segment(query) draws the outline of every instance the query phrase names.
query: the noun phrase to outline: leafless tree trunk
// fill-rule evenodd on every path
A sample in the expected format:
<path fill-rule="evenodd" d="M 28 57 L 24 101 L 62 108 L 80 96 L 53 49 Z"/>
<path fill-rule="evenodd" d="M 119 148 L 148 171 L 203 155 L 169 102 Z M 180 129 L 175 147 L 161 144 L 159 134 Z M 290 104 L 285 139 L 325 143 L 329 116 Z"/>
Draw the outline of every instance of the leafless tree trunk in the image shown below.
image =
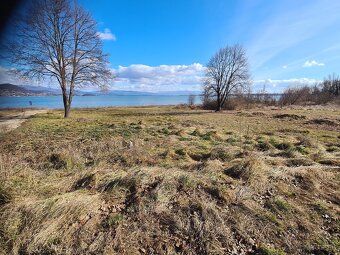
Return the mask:
<path fill-rule="evenodd" d="M 220 111 L 231 93 L 236 90 L 245 89 L 249 84 L 249 79 L 250 77 L 248 63 L 245 51 L 242 46 L 238 45 L 228 46 L 219 50 L 210 60 L 207 66 L 206 75 L 205 73 L 204 89 L 205 93 L 216 98 L 216 111 Z"/>
<path fill-rule="evenodd" d="M 97 34 L 96 23 L 88 12 L 83 9 L 75 2 L 68 0 L 37 0 L 32 3 L 29 10 L 25 16 L 21 17 L 15 28 L 16 32 L 14 37 L 8 42 L 8 53 L 9 57 L 22 75 L 35 79 L 51 78 L 50 80 L 57 81 L 60 86 L 62 92 L 64 108 L 64 117 L 69 117 L 73 97 L 76 87 L 91 85 L 96 85 L 100 87 L 107 86 L 113 77 L 110 71 L 107 67 L 108 62 L 107 55 L 103 54 L 101 40 Z"/>

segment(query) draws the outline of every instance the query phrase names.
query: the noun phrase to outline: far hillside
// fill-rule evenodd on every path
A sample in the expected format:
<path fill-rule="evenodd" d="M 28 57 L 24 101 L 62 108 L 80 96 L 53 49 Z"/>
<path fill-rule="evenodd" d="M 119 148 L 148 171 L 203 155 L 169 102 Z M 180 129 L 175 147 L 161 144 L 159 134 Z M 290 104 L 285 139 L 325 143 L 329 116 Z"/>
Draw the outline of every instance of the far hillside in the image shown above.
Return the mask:
<path fill-rule="evenodd" d="M 15 93 L 25 94 L 29 93 L 29 91 L 21 87 L 8 83 L 3 83 L 5 84 L 0 84 L 0 95 L 2 96 L 9 95 Z"/>
<path fill-rule="evenodd" d="M 47 88 L 42 87 L 26 86 L 20 86 L 8 83 L 3 83 L 5 84 L 0 84 L 0 96 L 25 96 L 44 95 L 56 95 L 58 90 L 50 90 Z"/>

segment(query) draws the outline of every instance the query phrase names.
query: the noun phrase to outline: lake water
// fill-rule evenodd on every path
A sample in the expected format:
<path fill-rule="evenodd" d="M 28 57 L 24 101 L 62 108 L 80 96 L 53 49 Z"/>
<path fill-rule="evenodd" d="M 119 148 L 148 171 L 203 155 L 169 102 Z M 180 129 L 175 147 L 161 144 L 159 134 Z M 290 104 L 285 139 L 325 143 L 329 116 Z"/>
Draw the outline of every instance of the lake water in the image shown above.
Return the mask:
<path fill-rule="evenodd" d="M 100 107 L 121 106 L 135 106 L 158 105 L 173 105 L 187 103 L 188 101 L 188 96 L 169 96 L 157 95 L 143 96 L 139 95 L 129 96 L 101 95 L 101 96 L 73 96 L 72 108 Z M 28 108 L 32 107 L 41 108 L 63 108 L 62 97 L 60 96 L 30 96 L 12 97 L 8 97 L 0 96 L 0 108 Z M 200 103 L 200 97 L 196 95 L 196 103 Z M 29 101 L 33 102 L 31 107 Z"/>

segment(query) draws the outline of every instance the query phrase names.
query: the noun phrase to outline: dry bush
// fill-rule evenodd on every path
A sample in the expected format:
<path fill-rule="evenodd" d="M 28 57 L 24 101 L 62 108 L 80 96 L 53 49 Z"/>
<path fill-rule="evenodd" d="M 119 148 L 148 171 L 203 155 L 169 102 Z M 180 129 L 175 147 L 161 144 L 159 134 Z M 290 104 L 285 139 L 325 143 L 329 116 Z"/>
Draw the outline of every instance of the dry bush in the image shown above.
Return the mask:
<path fill-rule="evenodd" d="M 233 110 L 250 109 L 256 107 L 260 105 L 270 106 L 274 106 L 277 105 L 277 99 L 272 95 L 268 94 L 264 95 L 260 94 L 250 94 L 252 95 L 244 94 L 236 94 L 228 97 L 228 98 L 222 106 L 222 109 L 227 110 Z M 214 110 L 216 107 L 217 103 L 214 99 L 210 98 L 204 99 L 203 101 L 202 108 L 208 110 Z"/>
<path fill-rule="evenodd" d="M 306 102 L 309 98 L 310 92 L 311 94 L 310 89 L 308 86 L 304 86 L 304 87 L 289 88 L 284 91 L 279 100 L 279 105 L 284 106 L 302 103 L 302 102 Z"/>
<path fill-rule="evenodd" d="M 224 110 L 228 110 L 245 109 L 249 108 L 250 104 L 248 100 L 244 97 L 240 96 L 234 97 L 235 96 L 230 96 L 221 107 Z M 212 110 L 216 109 L 217 103 L 214 99 L 209 99 L 211 98 L 203 100 L 202 108 L 208 110 Z"/>
<path fill-rule="evenodd" d="M 206 110 L 215 110 L 217 106 L 217 104 L 216 100 L 214 100 L 209 97 L 203 97 L 202 108 Z"/>
<path fill-rule="evenodd" d="M 334 74 L 331 76 L 327 77 L 324 81 L 319 84 L 317 84 L 312 87 L 306 85 L 302 87 L 289 88 L 284 91 L 279 101 L 280 106 L 284 106 L 298 104 L 310 103 L 319 104 L 324 104 L 332 101 L 339 102 L 340 85 L 340 81 L 339 77 Z"/>
<path fill-rule="evenodd" d="M 222 107 L 222 109 L 229 110 L 234 110 L 239 109 L 240 105 L 241 102 L 239 101 L 235 98 L 229 98 Z"/>

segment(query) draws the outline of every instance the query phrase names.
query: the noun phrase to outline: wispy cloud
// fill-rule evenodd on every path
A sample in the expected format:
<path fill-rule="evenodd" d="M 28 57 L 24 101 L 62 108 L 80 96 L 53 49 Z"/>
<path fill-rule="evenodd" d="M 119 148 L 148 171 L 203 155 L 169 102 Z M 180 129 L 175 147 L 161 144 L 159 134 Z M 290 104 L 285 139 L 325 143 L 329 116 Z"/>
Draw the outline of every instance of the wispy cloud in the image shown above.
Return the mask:
<path fill-rule="evenodd" d="M 321 53 L 332 52 L 339 52 L 340 47 L 340 43 L 336 43 L 322 50 Z"/>
<path fill-rule="evenodd" d="M 314 60 L 307 60 L 303 65 L 302 67 L 308 67 L 319 66 L 323 66 L 326 64 L 319 62 L 318 62 Z"/>
<path fill-rule="evenodd" d="M 283 6 L 272 13 L 268 15 L 268 19 L 259 26 L 256 27 L 258 36 L 253 40 L 249 42 L 248 52 L 251 60 L 253 69 L 257 69 L 265 66 L 271 60 L 277 57 L 284 52 L 299 45 L 303 45 L 308 40 L 319 34 L 327 28 L 337 22 L 339 18 L 340 2 L 328 1 L 316 1 L 308 2 L 308 5 L 304 6 L 302 12 L 300 8 L 292 8 L 288 2 L 283 2 Z M 281 11 L 284 7 L 285 11 Z"/>
<path fill-rule="evenodd" d="M 282 67 L 283 69 L 287 69 L 289 67 L 287 65 L 283 65 Z"/>
<path fill-rule="evenodd" d="M 106 28 L 105 27 L 104 32 L 97 32 L 97 36 L 98 35 L 100 39 L 105 40 L 116 41 L 117 39 L 115 35 L 115 34 L 112 33 L 110 29 Z"/>

